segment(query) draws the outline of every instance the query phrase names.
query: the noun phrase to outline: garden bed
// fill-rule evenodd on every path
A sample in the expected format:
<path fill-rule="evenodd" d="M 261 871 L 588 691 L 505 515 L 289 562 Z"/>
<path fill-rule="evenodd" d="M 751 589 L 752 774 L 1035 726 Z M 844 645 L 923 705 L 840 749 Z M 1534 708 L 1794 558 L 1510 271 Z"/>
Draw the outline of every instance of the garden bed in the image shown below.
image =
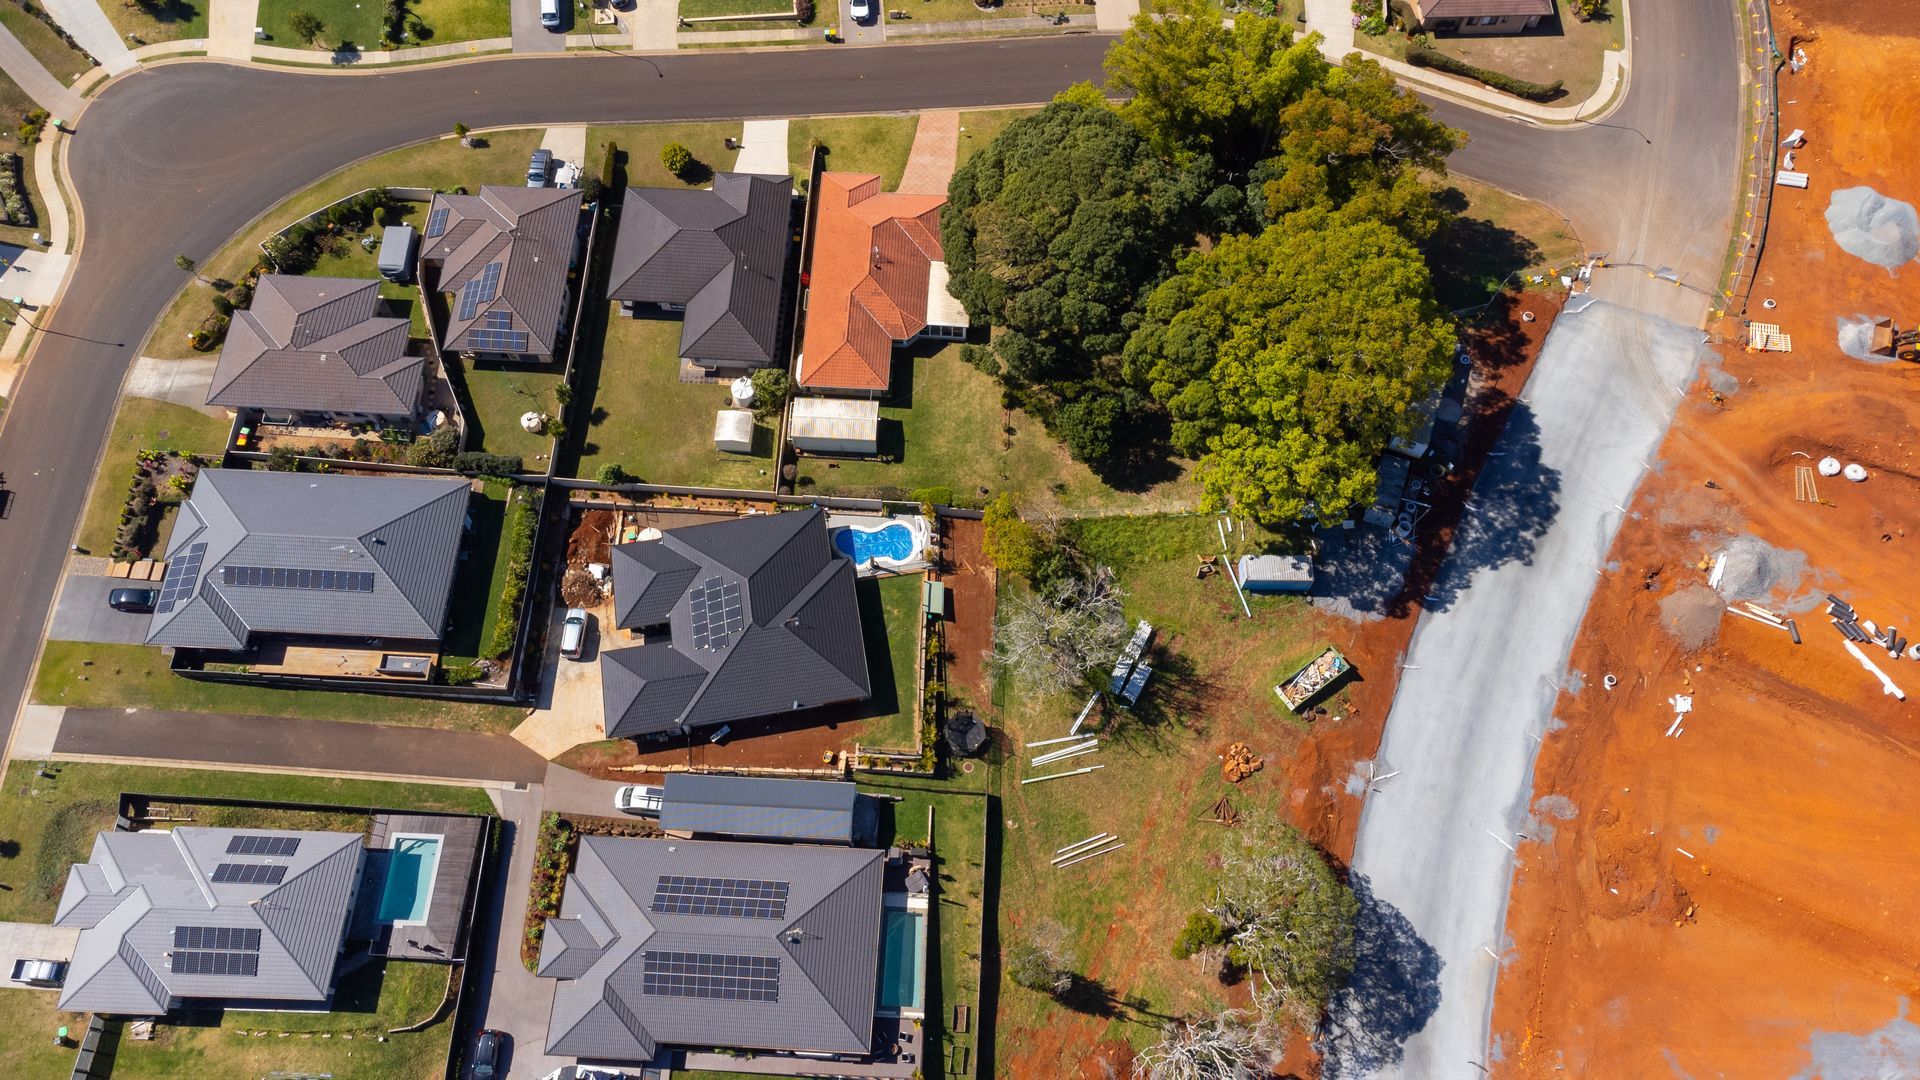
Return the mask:
<path fill-rule="evenodd" d="M 174 450 L 143 449 L 137 452 L 134 470 L 111 551 L 113 561 L 129 562 L 152 557 L 159 545 L 163 523 L 169 514 L 185 500 L 200 469 L 209 465 L 209 460 L 196 454 L 183 455 Z"/>
<path fill-rule="evenodd" d="M 543 819 L 536 841 L 533 873 L 521 946 L 521 961 L 529 972 L 537 967 L 546 920 L 560 913 L 566 879 L 572 868 L 580 835 L 592 835 L 649 838 L 662 836 L 657 826 L 642 820 L 548 813 Z"/>

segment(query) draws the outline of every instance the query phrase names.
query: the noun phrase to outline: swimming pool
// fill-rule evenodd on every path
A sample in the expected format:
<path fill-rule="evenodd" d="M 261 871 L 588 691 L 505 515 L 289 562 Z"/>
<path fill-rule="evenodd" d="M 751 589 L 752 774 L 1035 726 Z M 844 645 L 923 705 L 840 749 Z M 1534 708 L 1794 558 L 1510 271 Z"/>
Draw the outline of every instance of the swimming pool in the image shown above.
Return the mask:
<path fill-rule="evenodd" d="M 392 838 L 378 911 L 380 921 L 400 925 L 421 925 L 425 922 L 437 873 L 442 838 L 438 835 L 418 834 L 395 834 Z"/>
<path fill-rule="evenodd" d="M 902 566 L 916 561 L 924 544 L 920 536 L 925 523 L 914 518 L 910 521 L 895 520 L 873 525 L 849 525 L 840 527 L 833 532 L 833 544 L 862 570 L 872 564 L 890 567 Z"/>
<path fill-rule="evenodd" d="M 920 912 L 890 908 L 885 911 L 879 995 L 879 1005 L 884 1010 L 894 1010 L 904 1013 L 915 1013 L 921 1009 L 923 988 L 922 969 L 925 948 L 926 916 Z"/>

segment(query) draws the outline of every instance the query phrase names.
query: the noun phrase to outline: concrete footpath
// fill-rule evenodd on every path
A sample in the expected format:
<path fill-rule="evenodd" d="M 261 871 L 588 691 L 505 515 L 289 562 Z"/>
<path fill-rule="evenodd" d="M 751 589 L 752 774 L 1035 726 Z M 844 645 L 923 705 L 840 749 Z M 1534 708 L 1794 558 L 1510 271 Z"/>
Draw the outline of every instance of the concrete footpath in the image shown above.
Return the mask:
<path fill-rule="evenodd" d="M 55 116 L 65 118 L 72 117 L 80 111 L 83 101 L 80 95 L 51 75 L 33 54 L 4 25 L 0 25 L 0 68 L 40 106 Z"/>
<path fill-rule="evenodd" d="M 111 75 L 118 75 L 137 67 L 137 62 L 131 55 L 127 45 L 95 0 L 42 0 L 44 8 L 69 35 Z"/>

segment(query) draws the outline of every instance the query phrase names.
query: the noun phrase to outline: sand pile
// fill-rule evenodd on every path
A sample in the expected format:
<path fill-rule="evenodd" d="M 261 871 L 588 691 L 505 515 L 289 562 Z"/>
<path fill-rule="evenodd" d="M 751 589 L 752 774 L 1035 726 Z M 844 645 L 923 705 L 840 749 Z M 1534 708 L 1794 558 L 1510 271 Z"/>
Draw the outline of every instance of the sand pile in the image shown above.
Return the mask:
<path fill-rule="evenodd" d="M 1705 647 L 1715 639 L 1725 605 L 1717 592 L 1702 585 L 1695 585 L 1677 591 L 1660 601 L 1660 624 L 1682 649 L 1690 652 Z"/>
<path fill-rule="evenodd" d="M 1877 318 L 1867 315 L 1857 315 L 1850 317 L 1836 317 L 1837 346 L 1848 357 L 1875 363 L 1891 362 L 1891 357 L 1875 355 L 1871 351 L 1872 331 Z"/>
<path fill-rule="evenodd" d="M 1807 568 L 1807 558 L 1804 552 L 1781 550 L 1755 537 L 1743 536 L 1730 541 L 1722 551 L 1725 556 L 1725 564 L 1717 589 L 1725 601 L 1762 600 L 1778 589 L 1790 593 L 1798 588 Z"/>
<path fill-rule="evenodd" d="M 1887 198 L 1869 187 L 1862 186 L 1833 191 L 1825 217 L 1835 242 L 1843 251 L 1890 270 L 1896 268 L 1920 255 L 1920 216 L 1911 204 Z"/>

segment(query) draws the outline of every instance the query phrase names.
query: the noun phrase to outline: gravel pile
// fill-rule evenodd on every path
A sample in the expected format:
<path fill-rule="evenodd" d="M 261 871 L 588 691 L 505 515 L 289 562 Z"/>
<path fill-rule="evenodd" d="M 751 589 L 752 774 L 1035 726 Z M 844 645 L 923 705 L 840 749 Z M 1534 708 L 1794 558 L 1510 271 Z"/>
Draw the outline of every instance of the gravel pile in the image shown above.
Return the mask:
<path fill-rule="evenodd" d="M 1851 317 L 1836 317 L 1837 346 L 1846 356 L 1873 363 L 1890 363 L 1892 358 L 1875 355 L 1870 351 L 1873 326 L 1876 321 L 1875 317 L 1867 315 L 1858 315 Z"/>
<path fill-rule="evenodd" d="M 1797 590 L 1807 569 L 1807 558 L 1804 552 L 1781 550 L 1755 537 L 1741 536 L 1729 542 L 1723 550 L 1726 560 L 1717 591 L 1726 601 L 1763 600 L 1778 589 L 1790 593 Z"/>
<path fill-rule="evenodd" d="M 1825 217 L 1835 241 L 1841 249 L 1866 261 L 1891 270 L 1913 260 L 1920 252 L 1920 217 L 1911 204 L 1887 198 L 1869 187 L 1862 186 L 1833 191 Z"/>

